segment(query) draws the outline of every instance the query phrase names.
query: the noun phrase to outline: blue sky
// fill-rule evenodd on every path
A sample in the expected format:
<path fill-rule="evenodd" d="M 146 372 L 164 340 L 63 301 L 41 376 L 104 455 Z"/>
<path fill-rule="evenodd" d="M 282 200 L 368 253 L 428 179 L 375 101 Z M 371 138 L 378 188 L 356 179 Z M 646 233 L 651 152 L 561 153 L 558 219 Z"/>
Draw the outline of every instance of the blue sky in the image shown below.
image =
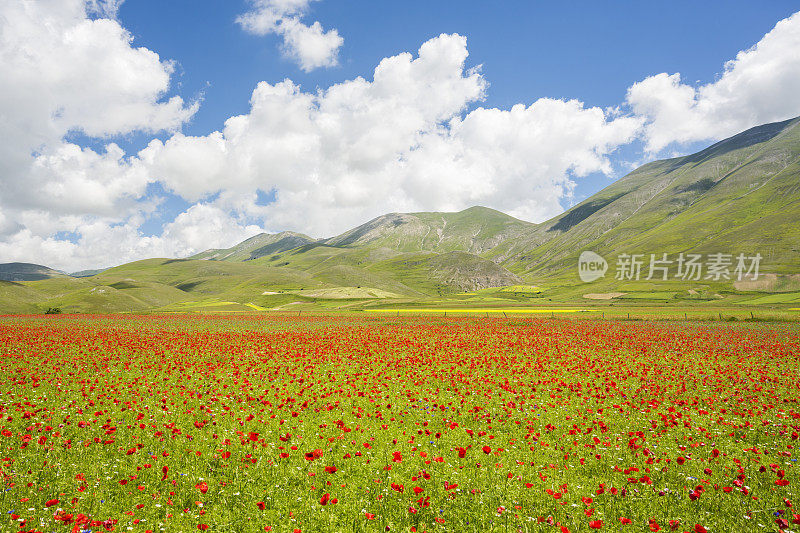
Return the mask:
<path fill-rule="evenodd" d="M 234 22 L 244 9 L 244 2 L 219 2 L 128 0 L 119 10 L 119 18 L 135 37 L 136 42 L 180 63 L 179 92 L 188 98 L 203 95 L 203 106 L 183 131 L 190 135 L 202 135 L 219 128 L 228 117 L 247 112 L 250 94 L 258 81 L 278 82 L 288 77 L 309 89 L 368 75 L 381 58 L 416 49 L 423 42 L 442 33 L 458 33 L 468 38 L 471 66 L 480 65 L 490 86 L 482 105 L 507 109 L 517 103 L 530 103 L 540 97 L 578 99 L 593 107 L 618 106 L 630 84 L 656 72 L 681 72 L 687 81 L 703 83 L 713 80 L 724 63 L 742 49 L 753 45 L 779 20 L 792 14 L 798 6 L 793 2 L 707 2 L 675 2 L 668 8 L 653 2 L 550 2 L 508 1 L 497 4 L 471 0 L 455 2 L 408 1 L 403 3 L 326 1 L 313 4 L 309 14 L 347 36 L 338 67 L 305 72 L 278 52 L 279 36 L 249 36 Z M 609 177 L 596 172 L 578 181 L 574 197 L 564 203 L 564 208 L 592 195 L 626 170 L 624 166 Z M 146 233 L 160 233 L 162 220 L 185 210 L 185 202 L 173 197 L 159 218 L 146 225 Z M 639 160 L 636 150 L 621 150 L 616 159 L 623 163 Z M 679 147 L 681 153 L 702 148 L 707 143 L 699 142 Z M 130 145 L 139 149 L 144 139 L 138 136 Z"/>
<path fill-rule="evenodd" d="M 797 11 L 797 2 L 671 2 L 668 9 L 656 2 L 549 2 L 509 1 L 494 3 L 470 0 L 449 1 L 362 2 L 329 0 L 312 4 L 309 15 L 345 36 L 339 66 L 305 73 L 278 52 L 279 36 L 253 36 L 241 31 L 234 19 L 247 8 L 244 1 L 129 0 L 120 7 L 119 21 L 134 34 L 136 46 L 145 46 L 179 63 L 178 92 L 188 98 L 204 92 L 204 105 L 183 131 L 199 136 L 219 127 L 228 116 L 247 112 L 249 96 L 258 81 L 276 82 L 288 77 L 308 88 L 322 87 L 359 76 L 368 76 L 381 58 L 417 49 L 421 43 L 442 33 L 458 33 L 468 38 L 471 65 L 481 64 L 490 86 L 484 105 L 506 108 L 520 102 L 530 103 L 542 96 L 580 99 L 590 106 L 617 106 L 631 84 L 657 72 L 681 72 L 687 82 L 710 82 L 736 53 L 753 45 L 779 21 Z"/>
<path fill-rule="evenodd" d="M 65 268 L 108 262 L 101 252 L 110 238 L 123 243 L 115 256 L 126 260 L 153 255 L 181 255 L 212 246 L 230 245 L 253 232 L 292 229 L 324 237 L 390 210 L 459 209 L 478 202 L 538 222 L 596 192 L 644 160 L 690 152 L 758 123 L 800 115 L 795 91 L 800 75 L 795 44 L 800 17 L 793 17 L 795 2 L 674 2 L 666 5 L 648 2 L 346 2 L 331 0 L 266 0 L 221 2 L 132 0 L 65 0 L 61 11 L 47 7 L 47 0 L 35 0 L 27 12 L 6 7 L 5 20 L 19 26 L 18 42 L 43 49 L 49 41 L 75 73 L 73 80 L 31 61 L 5 67 L 43 73 L 40 87 L 52 82 L 49 120 L 16 101 L 8 135 L 42 128 L 15 152 L 31 154 L 2 170 L 10 177 L 0 196 L 0 252 Z M 85 46 L 63 53 L 63 35 L 35 35 L 44 19 L 57 19 L 60 26 L 86 29 Z M 301 47 L 303 39 L 326 38 L 327 52 L 309 59 L 287 45 L 292 34 Z M 389 83 L 373 83 L 373 71 L 383 59 L 411 54 L 395 64 Z M 754 83 L 760 64 L 779 64 L 780 75 Z M 244 117 L 246 133 L 241 136 L 225 122 L 235 116 Z M 414 63 L 424 43 L 431 43 L 428 64 Z M 41 187 L 41 195 L 28 194 L 13 180 Z M 325 147 L 339 139 L 345 144 L 333 157 Z M 333 87 L 351 96 L 335 99 L 323 91 Z M 297 104 L 297 115 L 283 117 L 279 109 Z M 324 131 L 332 116 L 340 130 L 334 135 Z M 402 115 L 420 116 L 416 125 L 405 124 Z M 371 137 L 384 143 L 376 148 L 362 144 Z M 394 131 L 408 127 L 404 137 L 390 138 Z M 367 99 L 372 108 L 356 110 Z M 364 77 L 366 89 L 352 80 Z M 20 80 L 18 93 L 29 90 Z"/>

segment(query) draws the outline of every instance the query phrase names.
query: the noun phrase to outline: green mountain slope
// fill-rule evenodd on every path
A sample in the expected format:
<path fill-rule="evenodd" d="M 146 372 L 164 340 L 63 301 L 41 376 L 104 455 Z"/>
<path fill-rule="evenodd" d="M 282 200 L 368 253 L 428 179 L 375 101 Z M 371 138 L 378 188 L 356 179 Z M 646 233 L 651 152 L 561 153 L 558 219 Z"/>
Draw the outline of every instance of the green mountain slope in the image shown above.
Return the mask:
<path fill-rule="evenodd" d="M 312 238 L 302 234 L 291 232 L 282 232 L 277 234 L 271 234 L 263 233 L 250 238 L 228 249 L 211 249 L 192 256 L 190 259 L 202 259 L 224 261 L 244 261 L 256 259 L 280 252 L 293 249 L 303 245 L 315 242 Z"/>
<path fill-rule="evenodd" d="M 505 242 L 487 254 L 523 276 L 547 277 L 575 271 L 578 256 L 582 250 L 592 250 L 602 254 L 639 253 L 654 254 L 687 252 L 696 253 L 763 254 L 763 270 L 775 273 L 796 273 L 800 262 L 800 228 L 796 225 L 800 217 L 800 118 L 757 127 L 718 143 L 696 154 L 646 164 L 585 201 L 537 227 L 520 239 Z"/>
<path fill-rule="evenodd" d="M 441 253 L 455 251 L 467 252 L 478 255 L 488 251 L 504 241 L 516 239 L 536 225 L 522 221 L 495 210 L 484 207 L 477 206 L 459 212 L 451 213 L 412 213 L 406 214 L 394 213 L 381 216 L 347 232 L 324 241 L 327 246 L 358 248 L 386 248 L 401 252 L 433 251 Z"/>
<path fill-rule="evenodd" d="M 51 278 L 68 277 L 64 273 L 41 265 L 15 262 L 16 263 L 8 263 L 0 264 L 0 280 L 16 282 L 23 281 L 37 281 Z"/>
<path fill-rule="evenodd" d="M 305 235 L 289 233 L 256 236 L 228 250 L 208 250 L 193 258 L 229 262 L 250 262 L 268 267 L 289 269 L 308 273 L 316 281 L 330 286 L 353 287 L 370 287 L 409 297 L 422 297 L 517 283 L 519 278 L 497 264 L 478 255 L 506 240 L 517 238 L 536 226 L 485 207 L 473 207 L 460 212 L 450 213 L 392 213 L 377 218 L 335 237 L 313 241 Z"/>
<path fill-rule="evenodd" d="M 7 281 L 0 281 L 0 313 L 5 314 L 19 314 L 38 313 L 42 311 L 36 304 L 45 301 L 47 296 L 38 291 L 20 283 Z"/>

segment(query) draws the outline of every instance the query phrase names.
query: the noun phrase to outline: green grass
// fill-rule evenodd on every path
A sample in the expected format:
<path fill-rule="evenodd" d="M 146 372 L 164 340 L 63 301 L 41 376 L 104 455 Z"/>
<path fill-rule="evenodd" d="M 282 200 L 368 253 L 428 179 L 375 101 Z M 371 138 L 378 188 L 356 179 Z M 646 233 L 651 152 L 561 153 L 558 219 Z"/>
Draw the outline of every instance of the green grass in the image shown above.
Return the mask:
<path fill-rule="evenodd" d="M 496 288 L 497 293 L 498 292 L 527 293 L 534 294 L 542 293 L 543 289 L 537 286 L 533 285 L 510 285 L 507 286 Z M 491 289 L 483 289 L 486 290 L 493 290 Z"/>
<path fill-rule="evenodd" d="M 663 291 L 659 292 L 633 292 L 624 294 L 618 297 L 620 299 L 632 299 L 655 300 L 670 300 L 675 298 L 678 293 L 674 292 L 668 292 Z"/>
<path fill-rule="evenodd" d="M 368 287 L 330 287 L 332 288 L 315 289 L 304 291 L 287 291 L 291 293 L 315 299 L 332 299 L 336 300 L 345 299 L 358 299 L 362 300 L 375 299 L 400 298 L 402 295 L 380 289 Z"/>
<path fill-rule="evenodd" d="M 800 292 L 795 292 L 793 293 L 783 293 L 766 295 L 746 300 L 746 303 L 750 305 L 765 305 L 778 304 L 795 303 L 800 302 Z"/>

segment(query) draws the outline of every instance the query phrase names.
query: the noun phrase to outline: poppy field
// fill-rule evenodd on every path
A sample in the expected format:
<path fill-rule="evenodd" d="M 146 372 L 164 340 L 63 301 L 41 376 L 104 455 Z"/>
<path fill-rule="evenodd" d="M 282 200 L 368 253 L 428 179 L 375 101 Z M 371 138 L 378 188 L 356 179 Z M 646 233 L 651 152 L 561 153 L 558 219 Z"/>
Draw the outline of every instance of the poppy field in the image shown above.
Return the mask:
<path fill-rule="evenodd" d="M 89 316 L 50 317 L 2 317 L 0 325 L 0 530 L 29 532 L 176 531 L 242 532 L 395 531 L 405 532 L 672 531 L 685 532 L 800 531 L 797 467 L 800 425 L 800 332 L 795 324 L 639 322 L 514 317 L 439 317 Z"/>

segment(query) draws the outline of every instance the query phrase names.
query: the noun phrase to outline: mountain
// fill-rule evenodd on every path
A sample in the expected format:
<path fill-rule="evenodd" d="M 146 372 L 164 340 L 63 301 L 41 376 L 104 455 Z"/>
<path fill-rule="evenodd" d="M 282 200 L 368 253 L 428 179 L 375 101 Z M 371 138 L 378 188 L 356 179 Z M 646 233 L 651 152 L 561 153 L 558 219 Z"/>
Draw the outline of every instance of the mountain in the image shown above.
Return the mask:
<path fill-rule="evenodd" d="M 502 242 L 519 238 L 536 225 L 522 221 L 495 210 L 484 207 L 476 206 L 462 211 L 453 213 L 427 212 L 403 214 L 393 213 L 381 216 L 342 234 L 324 241 L 327 246 L 358 248 L 368 247 L 375 248 L 386 248 L 402 252 L 432 251 L 441 252 L 459 251 L 479 255 L 492 249 Z"/>
<path fill-rule="evenodd" d="M 282 232 L 277 234 L 262 233 L 246 240 L 229 249 L 210 249 L 193 256 L 189 259 L 198 259 L 228 261 L 247 261 L 284 251 L 293 249 L 303 245 L 315 242 L 312 238 L 302 234 L 291 232 Z"/>
<path fill-rule="evenodd" d="M 250 311 L 254 309 L 361 308 L 390 299 L 394 303 L 490 302 L 528 304 L 544 299 L 569 302 L 617 298 L 650 301 L 702 300 L 714 302 L 800 305 L 800 170 L 800 118 L 753 128 L 691 155 L 647 163 L 565 212 L 539 225 L 526 222 L 479 205 L 456 213 L 388 213 L 334 237 L 319 240 L 294 232 L 256 235 L 228 249 L 211 249 L 186 259 L 152 259 L 130 263 L 78 278 L 38 265 L 13 263 L 0 266 L 0 294 L 0 312 L 39 312 L 48 307 L 60 307 L 69 312 L 224 311 Z M 613 272 L 588 286 L 578 280 L 577 269 L 578 256 L 589 249 L 613 261 L 618 254 L 668 254 L 689 253 L 762 254 L 761 281 L 616 281 Z"/>
<path fill-rule="evenodd" d="M 88 269 L 69 273 L 70 276 L 78 278 L 89 277 L 99 274 L 105 271 L 107 269 Z"/>
<path fill-rule="evenodd" d="M 35 281 L 67 276 L 64 273 L 44 266 L 35 264 L 14 262 L 10 263 L 0 264 L 0 280 L 16 282 L 17 281 Z"/>
<path fill-rule="evenodd" d="M 522 276 L 548 277 L 574 271 L 580 251 L 592 250 L 602 254 L 638 253 L 728 253 L 763 254 L 763 267 L 773 273 L 795 274 L 800 263 L 800 229 L 796 223 L 800 218 L 800 118 L 753 128 L 692 155 L 648 163 L 562 214 L 537 226 L 520 239 L 506 241 L 486 254 Z"/>
<path fill-rule="evenodd" d="M 305 235 L 288 232 L 273 235 L 260 234 L 226 250 L 208 250 L 190 258 L 228 262 L 251 262 L 271 268 L 284 268 L 308 273 L 317 281 L 332 287 L 372 287 L 411 297 L 421 297 L 518 283 L 520 278 L 503 267 L 478 255 L 507 240 L 518 238 L 535 225 L 486 207 L 473 207 L 456 213 L 392 213 L 378 217 L 360 226 L 331 238 L 314 240 Z"/>

